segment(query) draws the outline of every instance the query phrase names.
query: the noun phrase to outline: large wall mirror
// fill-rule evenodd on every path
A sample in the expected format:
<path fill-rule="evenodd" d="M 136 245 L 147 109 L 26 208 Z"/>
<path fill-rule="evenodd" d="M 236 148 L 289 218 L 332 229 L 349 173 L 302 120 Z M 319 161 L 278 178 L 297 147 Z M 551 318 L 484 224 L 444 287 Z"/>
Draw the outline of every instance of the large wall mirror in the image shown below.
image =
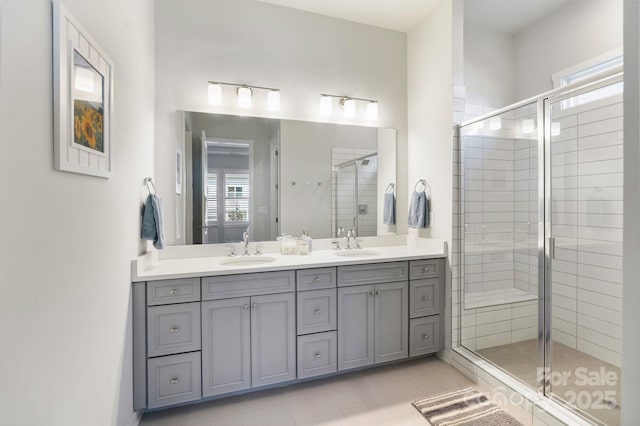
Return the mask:
<path fill-rule="evenodd" d="M 370 127 L 191 112 L 185 112 L 185 126 L 192 141 L 185 146 L 185 206 L 184 223 L 177 226 L 185 231 L 185 244 L 231 243 L 241 241 L 243 232 L 248 231 L 252 241 L 271 241 L 283 234 L 298 236 L 306 228 L 313 238 L 335 238 L 337 229 L 354 230 L 360 237 L 396 234 L 395 226 L 383 223 L 383 195 L 394 191 L 396 180 L 396 130 Z"/>

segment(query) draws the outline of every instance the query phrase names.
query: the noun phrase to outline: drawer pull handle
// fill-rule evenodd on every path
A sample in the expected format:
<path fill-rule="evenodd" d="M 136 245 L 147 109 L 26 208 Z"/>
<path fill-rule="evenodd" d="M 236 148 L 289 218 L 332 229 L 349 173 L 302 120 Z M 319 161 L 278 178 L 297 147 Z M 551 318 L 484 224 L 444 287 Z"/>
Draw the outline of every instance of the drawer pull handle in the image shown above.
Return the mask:
<path fill-rule="evenodd" d="M 319 353 L 315 353 L 314 357 L 316 358 L 314 359 L 319 359 L 321 358 L 321 354 Z"/>
<path fill-rule="evenodd" d="M 169 291 L 169 294 L 173 296 L 176 295 L 177 295 L 178 291 L 177 289 L 173 289 Z"/>
<path fill-rule="evenodd" d="M 176 333 L 180 330 L 179 329 L 178 327 L 174 327 L 169 330 L 172 333 Z"/>
<path fill-rule="evenodd" d="M 423 269 L 424 272 L 429 272 L 430 270 L 430 268 L 428 267 L 426 267 L 424 268 Z"/>
<path fill-rule="evenodd" d="M 321 314 L 321 310 L 319 309 L 317 309 L 314 311 L 315 315 L 319 315 Z"/>
<path fill-rule="evenodd" d="M 320 281 L 320 277 L 315 277 L 314 280 L 315 283 L 319 283 Z"/>
<path fill-rule="evenodd" d="M 174 378 L 170 380 L 170 383 L 173 384 L 177 384 L 179 380 L 177 379 L 179 378 Z"/>
<path fill-rule="evenodd" d="M 252 310 L 256 311 L 257 309 L 257 305 L 258 304 L 254 303 L 252 305 Z"/>
<path fill-rule="evenodd" d="M 424 336 L 423 334 L 423 339 L 429 339 L 429 336 L 425 334 Z"/>
<path fill-rule="evenodd" d="M 428 296 L 424 296 L 423 299 L 424 301 L 428 301 L 429 299 L 429 297 Z"/>
<path fill-rule="evenodd" d="M 246 311 L 249 309 L 249 305 L 248 304 L 244 304 L 243 306 L 243 310 Z"/>

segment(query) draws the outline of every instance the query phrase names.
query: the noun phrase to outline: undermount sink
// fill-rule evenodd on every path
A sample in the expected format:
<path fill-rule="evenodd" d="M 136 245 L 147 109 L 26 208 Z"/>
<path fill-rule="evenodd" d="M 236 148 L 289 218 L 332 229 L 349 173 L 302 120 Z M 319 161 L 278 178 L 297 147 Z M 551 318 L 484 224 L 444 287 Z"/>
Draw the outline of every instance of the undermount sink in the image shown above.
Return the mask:
<path fill-rule="evenodd" d="M 371 250 L 354 249 L 352 250 L 341 251 L 335 252 L 336 257 L 337 256 L 344 257 L 357 257 L 374 256 L 379 254 L 377 251 Z"/>
<path fill-rule="evenodd" d="M 242 256 L 240 257 L 233 257 L 227 258 L 219 262 L 222 265 L 229 265 L 246 266 L 257 265 L 274 262 L 277 258 L 265 256 Z"/>

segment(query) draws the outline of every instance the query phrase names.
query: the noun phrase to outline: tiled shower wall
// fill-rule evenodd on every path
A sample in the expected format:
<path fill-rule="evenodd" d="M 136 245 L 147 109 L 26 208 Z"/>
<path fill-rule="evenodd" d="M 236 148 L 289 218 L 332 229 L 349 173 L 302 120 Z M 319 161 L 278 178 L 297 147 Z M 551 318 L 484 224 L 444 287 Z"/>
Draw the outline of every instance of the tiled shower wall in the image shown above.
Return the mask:
<path fill-rule="evenodd" d="M 554 234 L 556 238 L 556 256 L 553 263 L 552 306 L 553 323 L 552 335 L 555 340 L 619 367 L 621 359 L 622 281 L 622 104 L 621 96 L 554 113 L 553 121 L 560 121 L 560 136 L 553 136 L 553 172 Z M 460 137 L 454 132 L 453 150 L 454 174 L 454 234 L 452 268 L 453 288 L 453 343 L 461 334 L 463 346 L 475 350 L 537 338 L 537 300 L 462 310 L 463 315 L 459 317 L 464 295 L 459 292 L 460 273 L 478 274 L 473 268 L 460 269 L 461 254 L 460 245 L 461 208 L 459 195 L 460 181 L 469 170 L 461 170 L 459 159 Z M 514 287 L 537 295 L 537 140 L 515 139 L 513 143 L 513 228 L 514 246 Z M 535 114 L 535 105 L 528 110 L 522 109 L 513 114 L 514 123 Z M 464 90 L 459 88 L 456 93 L 463 95 L 455 101 L 459 118 L 464 110 Z M 478 285 L 477 276 L 471 280 L 470 286 Z M 468 263 L 479 262 L 479 258 L 470 257 Z M 484 253 L 483 261 L 492 259 Z"/>
<path fill-rule="evenodd" d="M 552 110 L 552 121 L 560 123 L 561 134 L 552 137 L 552 232 L 556 239 L 555 257 L 552 263 L 552 306 L 553 340 L 617 366 L 621 366 L 622 325 L 623 157 L 623 113 L 622 96 L 618 95 L 603 100 L 564 110 L 556 103 Z"/>

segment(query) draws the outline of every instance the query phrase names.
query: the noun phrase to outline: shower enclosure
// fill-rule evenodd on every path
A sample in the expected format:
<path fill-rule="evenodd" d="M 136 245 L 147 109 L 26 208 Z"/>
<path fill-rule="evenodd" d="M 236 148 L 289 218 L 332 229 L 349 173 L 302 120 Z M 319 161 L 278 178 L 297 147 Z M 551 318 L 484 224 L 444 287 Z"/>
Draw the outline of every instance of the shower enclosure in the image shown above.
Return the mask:
<path fill-rule="evenodd" d="M 545 396 L 563 404 L 594 421 L 609 425 L 620 424 L 620 376 L 622 337 L 622 210 L 623 198 L 622 71 L 617 70 L 539 96 L 467 122 L 460 126 L 460 224 L 461 234 L 459 344 L 486 359 Z"/>
<path fill-rule="evenodd" d="M 350 149 L 338 148 L 334 147 L 332 151 L 333 173 L 332 198 L 332 235 L 337 238 L 337 231 L 340 227 L 346 231 L 354 230 L 357 236 L 375 236 L 377 223 L 377 153 Z"/>

